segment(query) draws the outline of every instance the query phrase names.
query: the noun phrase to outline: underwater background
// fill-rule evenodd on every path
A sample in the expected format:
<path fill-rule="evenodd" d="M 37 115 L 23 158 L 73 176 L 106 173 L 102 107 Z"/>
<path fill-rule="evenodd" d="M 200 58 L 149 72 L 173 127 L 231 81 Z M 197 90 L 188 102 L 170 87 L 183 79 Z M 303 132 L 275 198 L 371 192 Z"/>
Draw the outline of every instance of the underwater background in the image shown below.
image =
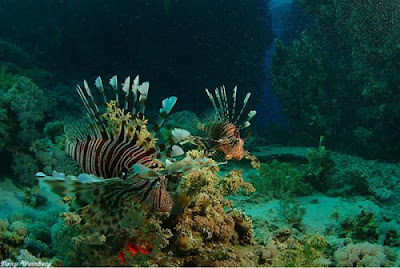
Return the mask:
<path fill-rule="evenodd" d="M 320 0 L 129 0 L 0 0 L 0 266 L 20 265 L 59 266 L 400 266 L 400 1 Z M 168 184 L 153 178 L 151 170 L 138 176 L 151 183 L 159 199 L 170 197 L 174 205 L 167 211 L 153 211 L 158 202 L 146 204 L 153 189 L 140 192 L 140 198 L 126 200 L 116 208 L 125 216 L 115 217 L 106 197 L 96 200 L 94 189 L 67 182 L 86 172 L 85 165 L 67 154 L 71 139 L 68 130 L 71 126 L 79 128 L 88 110 L 75 89 L 78 84 L 85 90 L 84 79 L 95 92 L 99 74 L 111 92 L 114 84 L 108 80 L 118 74 L 118 90 L 124 90 L 125 77 L 140 75 L 140 81 L 150 82 L 144 122 L 135 122 L 150 139 L 143 147 L 152 149 L 153 143 L 180 145 L 186 154 L 168 162 L 163 156 L 161 168 L 152 170 L 160 177 L 167 176 Z M 234 124 L 241 135 L 210 137 L 210 132 L 218 132 L 215 114 L 226 112 L 225 102 L 232 111 L 234 86 L 237 86 L 237 113 L 244 104 L 243 125 Z M 109 129 L 117 124 L 119 132 L 127 127 L 124 112 L 111 105 L 110 92 L 108 105 L 98 113 L 107 120 Z M 149 125 L 162 111 L 174 107 L 154 137 Z M 192 144 L 174 136 L 177 128 L 189 130 Z M 204 90 L 222 87 L 220 96 L 215 95 L 216 108 Z M 100 205 L 90 220 L 86 221 L 88 208 L 95 208 Z M 178 97 L 175 106 L 162 101 L 171 96 Z M 90 175 L 88 185 L 104 185 Z M 83 205 L 78 195 L 83 188 L 87 199 Z M 38 183 L 49 179 L 50 189 Z M 228 150 L 232 148 L 245 155 L 240 157 Z M 117 174 L 121 179 L 134 168 Z M 75 151 L 90 151 L 89 146 Z M 258 112 L 251 121 L 253 109 Z M 97 127 L 93 114 L 91 121 Z"/>

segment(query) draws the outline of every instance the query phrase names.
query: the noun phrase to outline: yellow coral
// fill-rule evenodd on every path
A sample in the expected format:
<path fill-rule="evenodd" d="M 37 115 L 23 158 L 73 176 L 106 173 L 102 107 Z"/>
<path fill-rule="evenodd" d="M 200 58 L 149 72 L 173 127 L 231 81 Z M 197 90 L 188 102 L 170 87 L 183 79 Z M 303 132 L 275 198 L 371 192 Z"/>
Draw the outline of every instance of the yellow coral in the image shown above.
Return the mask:
<path fill-rule="evenodd" d="M 148 121 L 141 113 L 140 116 L 132 115 L 130 112 L 120 108 L 116 100 L 112 100 L 106 104 L 107 108 L 106 112 L 102 115 L 107 121 L 108 130 L 115 136 L 118 136 L 121 132 L 123 126 L 125 129 L 125 135 L 129 138 L 133 138 L 136 134 L 138 139 L 138 143 L 142 145 L 146 149 L 155 147 L 156 140 L 147 129 L 147 125 Z"/>
<path fill-rule="evenodd" d="M 232 193 L 237 193 L 241 188 L 246 194 L 255 192 L 255 189 L 251 183 L 247 182 L 244 181 L 242 175 L 243 172 L 238 170 L 234 170 L 230 172 L 228 176 L 224 177 L 224 183 L 225 189 L 227 192 L 227 194 Z"/>
<path fill-rule="evenodd" d="M 286 240 L 286 248 L 280 252 L 278 257 L 273 266 L 301 266 L 305 267 L 314 266 L 325 266 L 327 261 L 324 257 L 324 251 L 326 247 L 326 242 L 325 237 L 317 234 L 312 236 L 306 236 L 302 239 L 290 239 Z M 282 248 L 282 245 L 279 246 Z"/>
<path fill-rule="evenodd" d="M 248 191 L 254 191 L 254 188 L 248 183 L 243 182 L 241 171 L 232 171 L 228 176 L 224 177 L 218 176 L 218 166 L 216 167 L 208 167 L 190 171 L 185 174 L 180 184 L 180 191 L 191 197 L 183 212 L 178 219 L 178 223 L 175 228 L 178 237 L 183 237 L 176 241 L 177 248 L 181 251 L 185 251 L 188 247 L 192 251 L 202 251 L 204 246 L 212 248 L 217 244 L 252 244 L 253 240 L 253 234 L 251 221 L 238 210 L 231 213 L 226 213 L 226 208 L 232 206 L 232 202 L 229 202 L 223 198 L 233 192 L 237 192 L 240 188 L 244 188 Z M 190 242 L 192 237 L 200 237 L 201 243 L 194 243 Z M 202 157 L 198 151 L 191 151 L 191 157 Z"/>
<path fill-rule="evenodd" d="M 63 212 L 60 216 L 65 222 L 66 224 L 70 226 L 74 226 L 80 223 L 82 219 L 81 218 L 79 215 L 73 212 Z"/>
<path fill-rule="evenodd" d="M 103 116 L 107 121 L 109 129 L 110 132 L 117 136 L 118 136 L 121 131 L 122 126 L 127 124 L 132 117 L 132 115 L 128 112 L 127 112 L 123 109 L 119 108 L 118 104 L 116 100 L 110 100 L 112 101 L 106 103 L 107 109 L 107 110 L 103 115 Z"/>
<path fill-rule="evenodd" d="M 195 159 L 197 159 L 205 157 L 205 155 L 204 151 L 196 150 L 189 150 L 186 154 L 192 158 Z"/>
<path fill-rule="evenodd" d="M 107 239 L 105 235 L 97 232 L 96 232 L 92 234 L 83 234 L 76 236 L 72 237 L 72 241 L 75 247 L 79 248 L 78 247 L 83 244 L 96 245 L 102 245 L 106 243 Z"/>

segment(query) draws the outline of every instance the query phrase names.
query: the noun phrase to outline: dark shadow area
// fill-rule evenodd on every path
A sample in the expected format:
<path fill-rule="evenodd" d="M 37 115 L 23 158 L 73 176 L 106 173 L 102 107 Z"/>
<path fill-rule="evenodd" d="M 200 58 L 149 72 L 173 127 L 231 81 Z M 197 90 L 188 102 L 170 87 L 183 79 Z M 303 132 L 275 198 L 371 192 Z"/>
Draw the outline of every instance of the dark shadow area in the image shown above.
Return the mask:
<path fill-rule="evenodd" d="M 263 72 L 263 56 L 272 41 L 272 36 L 268 6 L 265 0 L 243 1 L 169 1 L 169 7 L 163 6 L 163 1 L 125 0 L 112 1 L 98 0 L 77 1 L 31 0 L 12 1 L 2 0 L 0 4 L 0 37 L 15 43 L 28 51 L 42 67 L 56 73 L 56 81 L 67 81 L 72 79 L 92 81 L 98 74 L 108 78 L 115 74 L 122 76 L 140 74 L 142 79 L 151 81 L 151 87 L 161 94 L 152 96 L 156 102 L 167 95 L 177 95 L 181 99 L 178 108 L 185 109 L 200 110 L 206 99 L 204 88 L 212 88 L 225 84 L 229 89 L 237 84 L 242 95 L 251 90 L 254 96 L 252 101 L 256 102 L 260 94 L 259 90 L 265 79 Z"/>

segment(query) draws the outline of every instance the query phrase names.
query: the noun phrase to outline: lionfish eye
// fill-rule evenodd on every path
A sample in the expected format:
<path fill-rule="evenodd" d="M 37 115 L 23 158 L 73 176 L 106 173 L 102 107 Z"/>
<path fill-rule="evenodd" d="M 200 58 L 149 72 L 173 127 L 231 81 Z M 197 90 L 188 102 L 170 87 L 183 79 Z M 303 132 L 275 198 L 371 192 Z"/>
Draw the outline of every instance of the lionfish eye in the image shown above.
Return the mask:
<path fill-rule="evenodd" d="M 120 178 L 123 180 L 126 180 L 128 177 L 128 170 L 125 168 L 123 168 L 121 172 Z"/>

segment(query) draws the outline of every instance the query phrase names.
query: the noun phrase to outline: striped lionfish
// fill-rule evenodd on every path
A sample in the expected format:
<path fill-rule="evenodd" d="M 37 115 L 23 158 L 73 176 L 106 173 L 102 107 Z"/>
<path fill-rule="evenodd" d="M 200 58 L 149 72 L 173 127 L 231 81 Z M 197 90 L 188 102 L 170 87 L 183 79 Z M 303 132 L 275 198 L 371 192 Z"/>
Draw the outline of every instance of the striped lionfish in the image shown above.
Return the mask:
<path fill-rule="evenodd" d="M 248 114 L 247 119 L 239 125 L 240 120 L 251 94 L 250 92 L 245 96 L 242 107 L 237 115 L 236 114 L 237 87 L 233 88 L 233 97 L 232 110 L 229 109 L 228 100 L 225 87 L 224 86 L 219 89 L 215 88 L 215 99 L 208 89 L 205 90 L 214 108 L 217 119 L 203 124 L 199 124 L 199 129 L 205 133 L 206 137 L 193 136 L 188 138 L 184 141 L 182 143 L 190 141 L 206 152 L 207 156 L 212 157 L 216 159 L 229 160 L 233 159 L 238 161 L 244 158 L 249 159 L 254 168 L 259 168 L 259 162 L 257 158 L 248 151 L 244 149 L 244 145 L 245 139 L 240 138 L 240 130 L 244 129 L 250 126 L 250 121 L 255 115 L 257 111 L 251 110 Z"/>
<path fill-rule="evenodd" d="M 84 173 L 76 177 L 53 172 L 53 176 L 46 176 L 42 173 L 39 173 L 41 187 L 50 187 L 50 190 L 62 196 L 69 194 L 76 195 L 73 209 L 77 209 L 84 222 L 88 220 L 92 223 L 110 227 L 118 223 L 127 211 L 126 202 L 134 199 L 146 204 L 150 209 L 160 212 L 167 212 L 171 210 L 173 203 L 167 189 L 167 176 L 193 168 L 202 164 L 200 160 L 196 160 L 186 157 L 175 165 L 170 161 L 166 161 L 167 165 L 158 159 L 163 155 L 167 157 L 172 157 L 184 154 L 183 150 L 171 141 L 167 146 L 163 144 L 156 145 L 155 133 L 161 126 L 177 101 L 177 97 L 170 97 L 163 100 L 158 119 L 150 132 L 147 127 L 148 121 L 144 115 L 149 86 L 148 81 L 140 84 L 138 75 L 132 82 L 129 76 L 122 85 L 122 99 L 118 87 L 117 76 L 110 78 L 110 83 L 115 99 L 108 101 L 101 77 L 96 78 L 95 85 L 102 101 L 106 106 L 106 112 L 102 114 L 95 98 L 86 80 L 83 87 L 77 85 L 77 91 L 85 107 L 89 121 L 84 130 L 74 127 L 67 134 L 66 151 L 77 163 Z M 176 143 L 187 137 L 187 131 L 179 129 L 174 129 L 173 137 Z"/>

